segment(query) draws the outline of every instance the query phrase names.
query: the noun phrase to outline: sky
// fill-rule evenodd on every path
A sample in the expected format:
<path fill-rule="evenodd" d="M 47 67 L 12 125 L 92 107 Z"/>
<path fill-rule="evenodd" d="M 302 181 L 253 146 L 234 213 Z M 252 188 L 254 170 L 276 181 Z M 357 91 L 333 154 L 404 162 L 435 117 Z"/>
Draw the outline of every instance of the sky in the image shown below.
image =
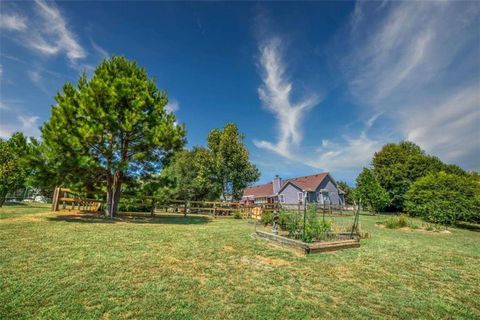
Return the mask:
<path fill-rule="evenodd" d="M 329 171 L 335 179 L 353 184 L 357 174 L 371 162 L 372 155 L 386 143 L 408 139 L 447 163 L 455 163 L 468 170 L 480 170 L 480 2 L 449 1 L 395 2 L 240 2 L 49 2 L 38 0 L 30 2 L 0 2 L 0 136 L 7 137 L 16 131 L 40 138 L 39 128 L 49 117 L 55 94 L 67 80 L 75 83 L 84 70 L 89 76 L 101 60 L 113 54 L 136 60 L 169 96 L 168 108 L 187 129 L 188 147 L 205 144 L 208 131 L 235 122 L 244 135 L 252 160 L 262 172 L 260 182 L 269 182 L 276 173 L 285 178 Z"/>

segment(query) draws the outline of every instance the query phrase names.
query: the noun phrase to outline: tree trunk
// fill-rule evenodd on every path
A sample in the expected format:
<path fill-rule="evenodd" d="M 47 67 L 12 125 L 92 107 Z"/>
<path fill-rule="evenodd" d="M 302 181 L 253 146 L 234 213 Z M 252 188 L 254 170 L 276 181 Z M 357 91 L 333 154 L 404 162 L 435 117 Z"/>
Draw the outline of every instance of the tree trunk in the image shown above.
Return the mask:
<path fill-rule="evenodd" d="M 122 172 L 118 172 L 114 179 L 113 192 L 112 212 L 112 215 L 115 216 L 117 212 L 119 199 L 120 199 L 121 188 L 122 182 L 122 176 L 123 176 Z"/>
<path fill-rule="evenodd" d="M 113 218 L 113 214 L 111 210 L 113 198 L 113 194 L 112 181 L 113 180 L 111 175 L 107 175 L 107 186 L 106 201 L 105 216 L 111 218 Z"/>
<path fill-rule="evenodd" d="M 0 208 L 2 207 L 6 200 L 6 194 L 2 194 L 1 196 L 0 194 Z"/>

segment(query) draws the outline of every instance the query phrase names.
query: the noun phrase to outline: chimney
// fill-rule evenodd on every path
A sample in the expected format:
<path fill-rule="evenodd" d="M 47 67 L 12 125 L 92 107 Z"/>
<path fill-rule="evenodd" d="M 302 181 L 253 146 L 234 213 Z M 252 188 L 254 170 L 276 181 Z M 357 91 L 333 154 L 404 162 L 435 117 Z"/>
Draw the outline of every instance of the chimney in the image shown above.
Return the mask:
<path fill-rule="evenodd" d="M 273 180 L 273 193 L 276 195 L 280 190 L 282 186 L 282 179 L 278 176 L 280 175 L 276 175 L 274 179 Z"/>

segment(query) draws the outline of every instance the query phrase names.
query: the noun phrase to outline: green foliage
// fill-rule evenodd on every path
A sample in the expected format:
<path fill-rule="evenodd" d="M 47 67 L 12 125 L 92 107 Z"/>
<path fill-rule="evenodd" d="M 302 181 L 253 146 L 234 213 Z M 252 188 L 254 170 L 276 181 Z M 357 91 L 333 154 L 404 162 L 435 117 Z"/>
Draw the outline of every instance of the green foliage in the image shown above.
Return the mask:
<path fill-rule="evenodd" d="M 333 227 L 333 221 L 327 220 L 319 219 L 315 205 L 310 205 L 307 210 L 307 213 L 305 221 L 305 229 L 304 227 L 303 212 L 298 212 L 286 210 L 281 210 L 279 216 L 279 224 L 282 229 L 288 231 L 290 237 L 296 239 L 300 239 L 305 242 L 319 241 L 327 239 Z"/>
<path fill-rule="evenodd" d="M 337 181 L 337 186 L 338 184 L 339 189 L 345 192 L 344 197 L 345 199 L 345 203 L 348 204 L 353 205 L 354 203 L 354 197 L 352 188 L 345 182 L 343 181 Z"/>
<path fill-rule="evenodd" d="M 232 215 L 233 218 L 236 219 L 242 219 L 241 213 L 238 211 L 234 211 Z"/>
<path fill-rule="evenodd" d="M 214 129 L 210 131 L 207 141 L 211 156 L 211 162 L 213 178 L 220 189 L 220 193 L 225 201 L 230 198 L 233 200 L 240 200 L 243 190 L 250 184 L 258 180 L 260 174 L 256 166 L 251 163 L 249 159 L 249 153 L 245 144 L 243 143 L 244 135 L 240 133 L 236 125 L 232 123 L 228 123 L 223 129 Z"/>
<path fill-rule="evenodd" d="M 93 176 L 100 177 L 107 190 L 107 209 L 110 216 L 115 213 L 122 184 L 128 176 L 142 176 L 159 171 L 162 162 L 185 144 L 185 127 L 176 123 L 175 116 L 164 109 L 168 101 L 167 92 L 158 90 L 154 80 L 149 78 L 146 71 L 134 62 L 121 57 L 114 57 L 103 60 L 89 79 L 83 73 L 76 85 L 67 82 L 55 98 L 57 104 L 51 108 L 51 117 L 42 128 L 42 137 L 46 145 L 49 160 L 64 178 L 71 181 L 87 179 Z"/>
<path fill-rule="evenodd" d="M 372 162 L 373 170 L 376 177 L 381 186 L 388 192 L 391 203 L 391 209 L 395 211 L 403 211 L 404 207 L 404 197 L 411 184 L 419 178 L 431 173 L 436 172 L 443 171 L 460 175 L 466 175 L 465 171 L 456 165 L 446 165 L 436 157 L 427 155 L 420 147 L 412 142 L 407 141 L 403 141 L 397 144 L 393 143 L 384 145 L 381 150 L 375 153 Z"/>
<path fill-rule="evenodd" d="M 165 180 L 169 182 L 170 194 L 172 198 L 192 200 L 211 200 L 219 197 L 219 187 L 212 178 L 212 157 L 211 153 L 208 149 L 200 147 L 196 147 L 191 150 L 183 150 L 174 155 L 170 162 L 162 171 L 161 175 Z"/>
<path fill-rule="evenodd" d="M 392 229 L 408 227 L 415 225 L 408 219 L 408 217 L 404 215 L 399 215 L 401 216 L 395 216 L 391 217 L 381 223 L 386 227 Z"/>
<path fill-rule="evenodd" d="M 6 196 L 9 192 L 12 192 L 19 188 L 24 187 L 28 177 L 31 172 L 29 164 L 29 160 L 31 153 L 31 144 L 23 134 L 16 132 L 8 140 L 0 139 L 0 208 L 3 204 Z"/>
<path fill-rule="evenodd" d="M 386 207 L 387 207 L 390 201 L 388 195 L 388 194 L 385 190 L 379 183 L 371 170 L 367 168 L 364 168 L 357 178 L 356 181 L 355 195 L 363 205 L 367 205 L 369 209 L 376 213 L 380 212 Z"/>
<path fill-rule="evenodd" d="M 412 184 L 405 197 L 405 203 L 406 209 L 409 214 L 419 216 L 430 222 L 443 224 L 444 225 L 454 224 L 458 221 L 480 221 L 480 184 L 471 176 L 461 176 L 442 172 L 438 173 L 432 173 L 418 180 Z"/>
<path fill-rule="evenodd" d="M 272 225 L 273 223 L 273 213 L 269 211 L 263 211 L 261 215 L 261 221 L 265 226 L 268 225 Z"/>

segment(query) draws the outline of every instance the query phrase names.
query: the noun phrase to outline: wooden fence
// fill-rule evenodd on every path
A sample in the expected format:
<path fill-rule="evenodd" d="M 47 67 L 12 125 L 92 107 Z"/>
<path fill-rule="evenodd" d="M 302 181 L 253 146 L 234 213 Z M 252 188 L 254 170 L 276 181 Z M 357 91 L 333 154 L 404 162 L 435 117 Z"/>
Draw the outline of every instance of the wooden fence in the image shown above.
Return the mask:
<path fill-rule="evenodd" d="M 190 213 L 207 214 L 211 214 L 215 216 L 229 215 L 236 211 L 244 218 L 252 218 L 260 220 L 262 213 L 278 211 L 282 209 L 299 211 L 303 211 L 304 208 L 302 204 L 281 204 L 277 203 L 247 204 L 239 202 L 200 201 L 180 200 L 164 200 L 159 197 L 122 194 L 117 212 L 119 215 L 146 214 L 154 215 L 156 213 L 180 213 L 186 215 Z M 52 202 L 52 211 L 63 211 L 98 212 L 104 209 L 106 201 L 106 197 L 105 192 L 91 191 L 76 191 L 66 188 L 57 187 L 54 192 Z M 342 214 L 348 213 L 343 206 L 337 205 L 319 205 L 317 207 L 317 212 L 325 214 L 333 214 L 337 213 Z"/>

